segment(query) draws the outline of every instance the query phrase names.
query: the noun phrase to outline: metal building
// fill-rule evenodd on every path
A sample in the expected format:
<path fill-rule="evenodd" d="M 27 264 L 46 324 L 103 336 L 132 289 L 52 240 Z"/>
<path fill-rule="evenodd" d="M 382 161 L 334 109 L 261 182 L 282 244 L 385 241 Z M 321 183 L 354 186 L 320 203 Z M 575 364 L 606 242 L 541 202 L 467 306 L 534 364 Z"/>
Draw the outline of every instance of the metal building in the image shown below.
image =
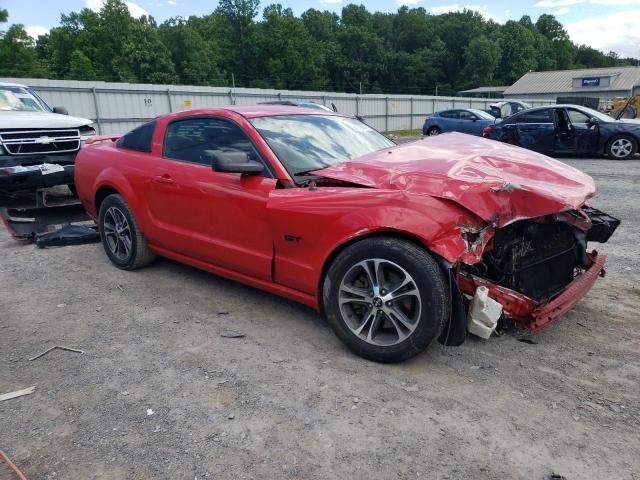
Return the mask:
<path fill-rule="evenodd" d="M 504 98 L 521 98 L 554 100 L 558 97 L 593 97 L 602 100 L 610 100 L 615 97 L 628 97 L 640 93 L 640 67 L 611 67 L 607 68 L 598 68 L 556 71 L 536 72 L 529 72 L 504 91 Z"/>

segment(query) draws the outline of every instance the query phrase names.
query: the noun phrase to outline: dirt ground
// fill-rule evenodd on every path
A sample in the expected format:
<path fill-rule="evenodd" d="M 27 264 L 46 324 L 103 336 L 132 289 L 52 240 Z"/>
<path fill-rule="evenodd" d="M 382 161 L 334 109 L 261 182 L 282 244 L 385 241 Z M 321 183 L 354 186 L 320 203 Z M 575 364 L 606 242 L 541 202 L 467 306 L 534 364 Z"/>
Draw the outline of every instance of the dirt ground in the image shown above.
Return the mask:
<path fill-rule="evenodd" d="M 138 272 L 124 272 L 112 267 L 99 244 L 41 250 L 12 241 L 3 229 L 0 238 L 0 394 L 36 385 L 35 393 L 0 403 L 0 446 L 30 479 L 351 479 L 540 479 L 554 472 L 572 479 L 640 479 L 640 161 L 573 160 L 567 162 L 595 176 L 600 192 L 593 205 L 623 220 L 610 243 L 595 247 L 609 256 L 608 274 L 570 314 L 532 338 L 536 344 L 517 341 L 526 336 L 515 330 L 488 341 L 470 339 L 461 347 L 444 349 L 436 343 L 425 353 L 401 365 L 381 365 L 366 361 L 348 352 L 314 311 L 282 299 L 164 259 Z M 84 354 L 55 350 L 32 362 L 28 359 L 55 344 L 84 349 Z M 228 328 L 243 333 L 245 338 L 224 338 L 219 335 Z"/>

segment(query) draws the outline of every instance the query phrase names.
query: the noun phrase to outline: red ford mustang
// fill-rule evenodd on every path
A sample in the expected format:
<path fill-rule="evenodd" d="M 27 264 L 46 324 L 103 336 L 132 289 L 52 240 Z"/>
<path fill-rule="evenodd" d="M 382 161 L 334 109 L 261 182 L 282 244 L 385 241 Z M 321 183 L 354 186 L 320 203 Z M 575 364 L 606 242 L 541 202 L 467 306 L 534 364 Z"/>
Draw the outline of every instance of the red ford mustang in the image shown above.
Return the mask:
<path fill-rule="evenodd" d="M 461 344 L 466 335 L 468 304 L 480 289 L 498 304 L 499 314 L 517 321 L 527 330 L 536 331 L 564 314 L 584 296 L 603 272 L 605 257 L 587 249 L 587 241 L 605 242 L 620 222 L 584 204 L 595 193 L 594 180 L 574 168 L 527 150 L 454 132 L 398 146 L 358 120 L 329 112 L 291 107 L 262 105 L 191 110 L 159 117 L 118 138 L 81 150 L 75 172 L 78 195 L 89 213 L 98 221 L 105 252 L 117 267 L 128 270 L 144 266 L 160 255 L 299 301 L 322 312 L 339 338 L 360 356 L 383 362 L 401 361 L 425 349 L 435 337 L 447 345 Z"/>

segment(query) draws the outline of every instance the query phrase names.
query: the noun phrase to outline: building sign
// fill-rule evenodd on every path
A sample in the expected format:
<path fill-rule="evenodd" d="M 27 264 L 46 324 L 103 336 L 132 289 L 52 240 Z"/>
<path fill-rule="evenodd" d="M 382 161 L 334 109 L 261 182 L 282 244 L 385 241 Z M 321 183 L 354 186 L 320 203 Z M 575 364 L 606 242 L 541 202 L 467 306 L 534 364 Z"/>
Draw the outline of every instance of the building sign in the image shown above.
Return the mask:
<path fill-rule="evenodd" d="M 582 78 L 581 81 L 581 86 L 584 87 L 599 87 L 600 85 L 600 78 L 598 77 L 591 77 L 589 78 Z"/>

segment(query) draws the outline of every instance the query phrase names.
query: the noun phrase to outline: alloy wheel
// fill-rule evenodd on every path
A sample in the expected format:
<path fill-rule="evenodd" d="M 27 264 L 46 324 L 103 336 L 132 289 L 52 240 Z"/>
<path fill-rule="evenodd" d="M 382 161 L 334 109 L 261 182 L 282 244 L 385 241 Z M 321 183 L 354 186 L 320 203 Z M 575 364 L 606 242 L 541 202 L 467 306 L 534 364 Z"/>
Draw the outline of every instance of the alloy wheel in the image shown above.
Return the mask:
<path fill-rule="evenodd" d="M 132 240 L 131 229 L 127 220 L 124 214 L 119 208 L 113 206 L 108 208 L 104 215 L 103 226 L 103 233 L 106 244 L 110 251 L 118 260 L 125 261 L 129 258 L 132 247 Z"/>
<path fill-rule="evenodd" d="M 343 320 L 352 333 L 367 343 L 378 346 L 391 346 L 403 341 L 412 334 L 419 324 L 422 306 L 421 296 L 416 283 L 409 273 L 400 266 L 390 261 L 378 258 L 374 258 L 359 262 L 349 269 L 342 279 L 339 290 L 339 309 Z"/>
<path fill-rule="evenodd" d="M 629 139 L 625 138 L 619 138 L 614 141 L 611 145 L 610 150 L 614 157 L 619 158 L 624 158 L 630 155 L 633 149 L 633 144 Z"/>

